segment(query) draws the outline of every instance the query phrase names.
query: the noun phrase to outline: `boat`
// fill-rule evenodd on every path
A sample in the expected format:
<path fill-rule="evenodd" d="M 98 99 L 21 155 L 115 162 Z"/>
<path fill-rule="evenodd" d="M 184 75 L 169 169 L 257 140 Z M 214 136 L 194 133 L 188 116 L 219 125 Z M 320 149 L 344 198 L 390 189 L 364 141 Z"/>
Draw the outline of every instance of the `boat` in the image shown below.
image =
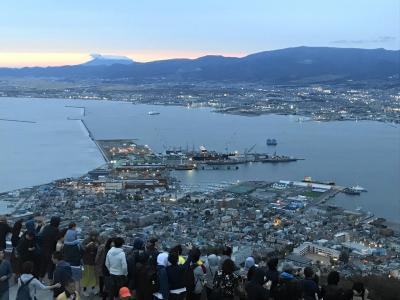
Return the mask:
<path fill-rule="evenodd" d="M 273 138 L 274 139 L 267 139 L 266 145 L 267 144 L 269 146 L 276 146 L 277 144 L 277 140 Z"/>
<path fill-rule="evenodd" d="M 293 162 L 299 160 L 296 158 L 287 156 L 281 155 L 283 156 L 275 155 L 269 155 L 262 159 L 261 158 L 261 162 L 264 163 L 274 163 L 289 162 Z"/>
<path fill-rule="evenodd" d="M 351 195 L 359 195 L 362 193 L 360 192 L 361 191 L 355 190 L 352 188 L 346 188 L 342 191 L 346 194 Z"/>
<path fill-rule="evenodd" d="M 150 111 L 149 110 L 148 115 L 158 115 L 161 113 L 154 111 Z"/>
<path fill-rule="evenodd" d="M 173 168 L 176 170 L 192 170 L 196 168 L 196 166 L 192 164 L 181 164 L 177 165 Z"/>
<path fill-rule="evenodd" d="M 318 184 L 331 185 L 333 186 L 337 184 L 333 181 L 322 181 L 314 180 L 309 176 L 305 176 L 303 180 L 302 181 L 302 182 Z"/>
<path fill-rule="evenodd" d="M 368 191 L 364 188 L 358 185 L 354 186 L 352 186 L 351 189 L 357 191 L 362 192 L 366 192 Z"/>

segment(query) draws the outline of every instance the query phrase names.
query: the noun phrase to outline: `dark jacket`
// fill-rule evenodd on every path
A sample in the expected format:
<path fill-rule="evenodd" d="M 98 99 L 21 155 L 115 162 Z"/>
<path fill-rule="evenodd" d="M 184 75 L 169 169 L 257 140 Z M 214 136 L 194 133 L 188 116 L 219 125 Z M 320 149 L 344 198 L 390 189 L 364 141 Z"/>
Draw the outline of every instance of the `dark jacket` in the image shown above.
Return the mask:
<path fill-rule="evenodd" d="M 302 291 L 303 296 L 304 300 L 315 300 L 315 294 L 317 294 L 319 298 L 320 296 L 320 291 L 318 286 L 316 282 L 310 278 L 307 278 L 301 281 Z"/>
<path fill-rule="evenodd" d="M 63 254 L 64 260 L 70 264 L 72 266 L 81 266 L 82 250 L 80 246 L 81 245 L 64 245 L 63 250 Z"/>
<path fill-rule="evenodd" d="M 297 300 L 301 299 L 302 295 L 301 285 L 299 281 L 291 274 L 284 272 L 283 271 L 280 275 L 279 282 L 276 293 L 275 299 L 278 300 Z"/>
<path fill-rule="evenodd" d="M 279 281 L 279 277 L 280 275 L 278 271 L 276 270 L 271 270 L 267 269 L 268 270 L 265 270 L 265 283 L 271 280 L 272 284 L 270 289 L 270 293 L 271 297 L 274 297 L 277 286 Z"/>
<path fill-rule="evenodd" d="M 247 295 L 247 300 L 268 300 L 269 298 L 269 291 L 265 288 L 263 286 L 265 279 L 265 273 L 262 269 L 256 268 L 251 280 L 246 284 L 245 288 Z"/>
<path fill-rule="evenodd" d="M 6 238 L 9 233 L 11 233 L 11 227 L 5 222 L 0 222 L 0 249 L 6 249 Z"/>
<path fill-rule="evenodd" d="M 18 243 L 20 239 L 20 237 L 19 237 L 22 227 L 22 220 L 19 220 L 15 222 L 13 227 L 12 230 L 11 242 L 13 247 L 17 247 Z"/>
<path fill-rule="evenodd" d="M 54 252 L 56 248 L 56 244 L 59 236 L 59 231 L 58 227 L 60 222 L 60 218 L 56 217 L 52 217 L 50 223 L 51 224 L 46 225 L 40 233 L 39 236 L 39 242 L 41 246 L 42 254 L 49 256 Z"/>
<path fill-rule="evenodd" d="M 343 289 L 336 285 L 327 285 L 322 288 L 321 295 L 322 296 L 324 300 L 341 300 L 345 299 L 345 293 Z"/>
<path fill-rule="evenodd" d="M 159 285 L 159 291 L 162 295 L 164 297 L 162 298 L 167 300 L 169 297 L 169 290 L 170 290 L 169 286 L 168 277 L 166 269 L 166 267 L 161 265 L 157 265 L 157 274 Z"/>
<path fill-rule="evenodd" d="M 38 248 L 36 244 L 35 239 L 29 240 L 24 235 L 20 240 L 18 244 L 17 249 L 18 256 L 21 262 L 32 261 L 36 261 L 37 258 Z M 29 250 L 29 249 L 34 247 L 35 249 L 33 250 Z"/>
<path fill-rule="evenodd" d="M 169 288 L 171 290 L 183 288 L 185 287 L 185 273 L 189 267 L 191 262 L 191 258 L 189 257 L 185 262 L 183 265 L 171 265 L 166 268 L 168 278 Z"/>
<path fill-rule="evenodd" d="M 8 279 L 12 276 L 11 266 L 9 261 L 4 259 L 5 260 L 0 261 L 0 277 L 5 276 L 7 276 Z M 9 280 L 5 280 L 6 281 L 0 281 L 0 298 L 1 300 L 1 295 L 9 289 Z"/>
<path fill-rule="evenodd" d="M 68 281 L 72 276 L 72 274 L 71 267 L 69 263 L 65 261 L 60 261 L 55 267 L 53 280 L 54 278 L 54 283 L 61 283 L 62 287 L 54 289 L 54 297 L 56 297 L 60 294 L 65 291 L 65 286 Z"/>
<path fill-rule="evenodd" d="M 131 290 L 135 290 L 137 286 L 138 276 L 139 269 L 143 266 L 142 265 L 146 263 L 148 259 L 147 255 L 145 254 L 143 250 L 133 250 L 133 251 L 129 253 L 127 260 L 128 272 L 128 286 Z"/>

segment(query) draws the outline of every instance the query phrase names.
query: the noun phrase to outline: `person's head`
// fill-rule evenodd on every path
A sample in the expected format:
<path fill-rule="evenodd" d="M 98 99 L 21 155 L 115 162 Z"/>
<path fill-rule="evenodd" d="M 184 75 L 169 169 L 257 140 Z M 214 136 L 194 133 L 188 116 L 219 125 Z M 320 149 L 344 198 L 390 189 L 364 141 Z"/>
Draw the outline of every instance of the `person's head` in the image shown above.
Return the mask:
<path fill-rule="evenodd" d="M 114 247 L 119 248 L 121 248 L 122 247 L 124 243 L 124 239 L 121 237 L 116 237 L 114 240 Z"/>
<path fill-rule="evenodd" d="M 157 249 L 159 245 L 158 244 L 158 239 L 155 237 L 151 238 L 150 238 L 147 243 L 146 247 L 148 250 L 152 250 Z"/>
<path fill-rule="evenodd" d="M 268 267 L 268 269 L 272 271 L 276 271 L 278 266 L 278 258 L 274 258 L 270 259 L 267 263 Z"/>
<path fill-rule="evenodd" d="M 226 274 L 232 274 L 235 270 L 235 266 L 234 262 L 230 259 L 226 259 L 223 263 L 221 268 L 223 273 Z"/>
<path fill-rule="evenodd" d="M 121 287 L 119 291 L 119 299 L 123 300 L 127 299 L 131 299 L 132 296 L 128 287 Z"/>
<path fill-rule="evenodd" d="M 312 278 L 314 274 L 314 272 L 312 268 L 311 267 L 307 267 L 305 268 L 304 269 L 304 274 L 305 278 Z"/>
<path fill-rule="evenodd" d="M 65 284 L 65 290 L 69 293 L 71 294 L 76 292 L 76 289 L 74 280 L 71 277 L 70 280 L 69 278 Z"/>
<path fill-rule="evenodd" d="M 105 244 L 105 249 L 108 250 L 112 247 L 114 246 L 114 240 L 115 238 L 113 237 L 109 237 L 111 238 L 108 238 Z"/>
<path fill-rule="evenodd" d="M 3 260 L 5 256 L 5 254 L 4 249 L 0 249 L 0 260 Z"/>
<path fill-rule="evenodd" d="M 76 223 L 72 222 L 68 224 L 68 229 L 76 229 Z"/>
<path fill-rule="evenodd" d="M 52 256 L 52 260 L 54 264 L 56 264 L 62 260 L 63 260 L 63 257 L 62 252 L 58 251 L 57 251 L 53 253 Z"/>
<path fill-rule="evenodd" d="M 22 274 L 32 274 L 33 272 L 34 266 L 33 262 L 29 261 L 27 261 L 22 264 L 22 269 L 21 267 Z"/>
<path fill-rule="evenodd" d="M 358 295 L 364 297 L 365 289 L 364 284 L 361 282 L 355 282 L 353 285 L 352 290 Z"/>
<path fill-rule="evenodd" d="M 175 266 L 178 265 L 179 257 L 178 253 L 176 252 L 170 252 L 168 256 L 168 260 L 170 264 Z"/>
<path fill-rule="evenodd" d="M 338 284 L 340 280 L 340 274 L 336 271 L 332 271 L 328 274 L 327 281 L 328 285 L 338 285 Z"/>
<path fill-rule="evenodd" d="M 285 263 L 282 268 L 282 271 L 289 274 L 293 274 L 294 273 L 294 269 L 292 264 L 288 263 Z"/>
<path fill-rule="evenodd" d="M 92 242 L 93 240 L 93 242 L 98 240 L 98 232 L 94 230 L 92 230 L 89 235 L 89 238 Z"/>
<path fill-rule="evenodd" d="M 6 216 L 2 215 L 0 215 L 0 223 L 7 223 L 7 221 Z"/>
<path fill-rule="evenodd" d="M 52 216 L 54 217 L 51 217 L 50 221 L 50 225 L 54 227 L 58 228 L 61 220 L 60 217 L 56 216 Z"/>
<path fill-rule="evenodd" d="M 244 268 L 248 270 L 249 269 L 253 266 L 255 265 L 255 259 L 252 257 L 247 257 L 244 264 Z"/>
<path fill-rule="evenodd" d="M 193 262 L 196 262 L 200 260 L 201 253 L 199 249 L 197 248 L 192 248 L 189 253 L 189 255 L 192 259 Z"/>
<path fill-rule="evenodd" d="M 227 256 L 230 257 L 231 257 L 232 253 L 233 252 L 231 247 L 226 245 L 225 246 L 223 250 L 222 254 Z"/>
<path fill-rule="evenodd" d="M 179 255 L 182 255 L 183 251 L 183 249 L 181 245 L 182 244 L 179 244 L 177 245 L 172 248 L 171 248 L 170 252 L 175 252 Z"/>
<path fill-rule="evenodd" d="M 144 242 L 142 238 L 136 237 L 134 240 L 133 245 L 133 249 L 136 250 L 144 250 Z"/>

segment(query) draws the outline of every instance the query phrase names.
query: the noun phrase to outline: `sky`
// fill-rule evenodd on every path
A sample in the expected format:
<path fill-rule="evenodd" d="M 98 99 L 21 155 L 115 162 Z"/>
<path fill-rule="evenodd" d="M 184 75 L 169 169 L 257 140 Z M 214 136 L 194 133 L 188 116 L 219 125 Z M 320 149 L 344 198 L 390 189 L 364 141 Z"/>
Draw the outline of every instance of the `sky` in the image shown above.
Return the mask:
<path fill-rule="evenodd" d="M 147 61 L 171 58 L 194 58 L 205 55 L 214 54 L 229 56 L 242 56 L 261 51 L 300 46 L 315 46 L 400 49 L 400 0 L 216 0 L 27 0 L 0 0 L 0 67 L 44 66 L 76 64 L 89 60 L 91 53 L 122 55 L 127 56 L 136 61 Z"/>

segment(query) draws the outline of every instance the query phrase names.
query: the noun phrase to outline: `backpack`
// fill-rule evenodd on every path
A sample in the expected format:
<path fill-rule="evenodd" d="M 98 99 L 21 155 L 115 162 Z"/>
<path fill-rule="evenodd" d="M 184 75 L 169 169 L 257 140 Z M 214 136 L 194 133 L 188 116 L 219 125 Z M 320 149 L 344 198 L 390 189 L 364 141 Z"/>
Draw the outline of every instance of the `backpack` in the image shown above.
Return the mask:
<path fill-rule="evenodd" d="M 17 293 L 16 300 L 34 300 L 31 298 L 29 286 L 30 282 L 35 278 L 33 277 L 28 280 L 28 281 L 24 283 L 20 277 L 21 285 L 18 289 Z"/>

